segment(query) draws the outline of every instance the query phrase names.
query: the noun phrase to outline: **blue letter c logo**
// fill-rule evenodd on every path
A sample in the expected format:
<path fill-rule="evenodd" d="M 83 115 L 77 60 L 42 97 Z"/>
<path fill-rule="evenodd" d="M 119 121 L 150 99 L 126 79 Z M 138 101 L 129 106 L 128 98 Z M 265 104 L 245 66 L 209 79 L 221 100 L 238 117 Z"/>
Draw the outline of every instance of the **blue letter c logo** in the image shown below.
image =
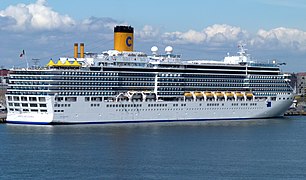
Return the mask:
<path fill-rule="evenodd" d="M 132 41 L 131 43 L 132 39 L 129 35 L 126 39 L 126 44 L 128 47 L 132 46 Z"/>

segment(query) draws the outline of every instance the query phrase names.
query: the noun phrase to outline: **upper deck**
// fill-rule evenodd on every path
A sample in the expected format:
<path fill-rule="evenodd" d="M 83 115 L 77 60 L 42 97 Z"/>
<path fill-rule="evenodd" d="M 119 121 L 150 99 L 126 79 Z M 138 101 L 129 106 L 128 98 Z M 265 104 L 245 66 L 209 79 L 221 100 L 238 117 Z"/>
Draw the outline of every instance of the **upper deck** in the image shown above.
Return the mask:
<path fill-rule="evenodd" d="M 173 49 L 169 45 L 166 49 L 165 54 L 157 54 L 157 47 L 153 46 L 152 49 L 152 54 L 148 55 L 142 52 L 135 52 L 111 50 L 100 53 L 84 53 L 83 57 L 74 58 L 70 57 L 62 57 L 56 62 L 51 61 L 46 65 L 46 69 L 59 69 L 63 70 L 67 69 L 100 70 L 111 68 L 119 70 L 122 68 L 131 70 L 136 69 L 156 69 L 148 71 L 164 72 L 167 71 L 171 73 L 172 72 L 191 70 L 206 70 L 221 71 L 225 74 L 231 71 L 237 71 L 238 74 L 258 74 L 275 75 L 280 74 L 280 67 L 275 61 L 269 62 L 260 62 L 251 60 L 249 54 L 247 54 L 245 49 L 241 48 L 237 56 L 229 56 L 229 54 L 222 60 L 217 61 L 215 60 L 204 60 L 206 59 L 189 60 L 181 59 L 181 55 L 173 54 Z"/>

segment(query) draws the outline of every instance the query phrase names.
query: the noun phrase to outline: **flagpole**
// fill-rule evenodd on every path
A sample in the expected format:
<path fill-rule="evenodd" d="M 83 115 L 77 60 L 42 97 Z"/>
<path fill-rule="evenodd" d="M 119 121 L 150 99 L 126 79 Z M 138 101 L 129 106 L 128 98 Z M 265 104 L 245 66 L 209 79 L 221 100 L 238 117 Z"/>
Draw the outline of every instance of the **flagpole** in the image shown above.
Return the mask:
<path fill-rule="evenodd" d="M 26 54 L 24 50 L 23 49 L 21 55 L 20 53 L 20 58 L 23 58 L 24 57 L 26 61 L 26 69 L 29 69 L 29 66 Z"/>
<path fill-rule="evenodd" d="M 27 69 L 29 69 L 29 66 L 26 54 L 23 55 L 25 55 L 26 65 Z"/>

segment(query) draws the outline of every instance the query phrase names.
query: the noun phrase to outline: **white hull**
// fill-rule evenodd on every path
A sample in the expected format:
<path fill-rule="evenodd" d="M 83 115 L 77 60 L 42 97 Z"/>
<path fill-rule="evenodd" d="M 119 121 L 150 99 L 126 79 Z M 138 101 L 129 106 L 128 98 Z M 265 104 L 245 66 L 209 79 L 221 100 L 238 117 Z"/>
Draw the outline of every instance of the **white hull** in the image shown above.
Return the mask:
<path fill-rule="evenodd" d="M 224 101 L 185 101 L 171 102 L 167 101 L 153 102 L 128 102 L 124 101 L 118 102 L 85 102 L 83 97 L 79 97 L 77 102 L 59 102 L 54 108 L 54 98 L 46 98 L 51 102 L 48 102 L 49 106 L 47 112 L 27 112 L 23 113 L 19 112 L 9 112 L 7 116 L 7 123 L 13 123 L 36 124 L 67 124 L 96 123 L 109 123 L 154 122 L 185 121 L 223 120 L 253 119 L 256 118 L 269 118 L 282 116 L 292 103 L 293 98 L 293 94 L 288 95 L 279 95 L 275 101 L 260 100 L 236 101 L 232 100 Z"/>

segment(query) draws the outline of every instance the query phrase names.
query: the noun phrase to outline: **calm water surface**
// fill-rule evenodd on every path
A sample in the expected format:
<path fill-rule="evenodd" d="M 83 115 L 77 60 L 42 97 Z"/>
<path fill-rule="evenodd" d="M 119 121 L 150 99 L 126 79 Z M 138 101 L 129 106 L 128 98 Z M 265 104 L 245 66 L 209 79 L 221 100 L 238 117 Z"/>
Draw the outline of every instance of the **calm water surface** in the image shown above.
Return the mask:
<path fill-rule="evenodd" d="M 228 122 L 203 122 L 181 123 L 134 124 L 122 125 L 75 125 L 53 126 L 37 126 L 0 124 L 0 179 L 306 179 L 306 117 L 285 117 L 287 118 Z"/>

